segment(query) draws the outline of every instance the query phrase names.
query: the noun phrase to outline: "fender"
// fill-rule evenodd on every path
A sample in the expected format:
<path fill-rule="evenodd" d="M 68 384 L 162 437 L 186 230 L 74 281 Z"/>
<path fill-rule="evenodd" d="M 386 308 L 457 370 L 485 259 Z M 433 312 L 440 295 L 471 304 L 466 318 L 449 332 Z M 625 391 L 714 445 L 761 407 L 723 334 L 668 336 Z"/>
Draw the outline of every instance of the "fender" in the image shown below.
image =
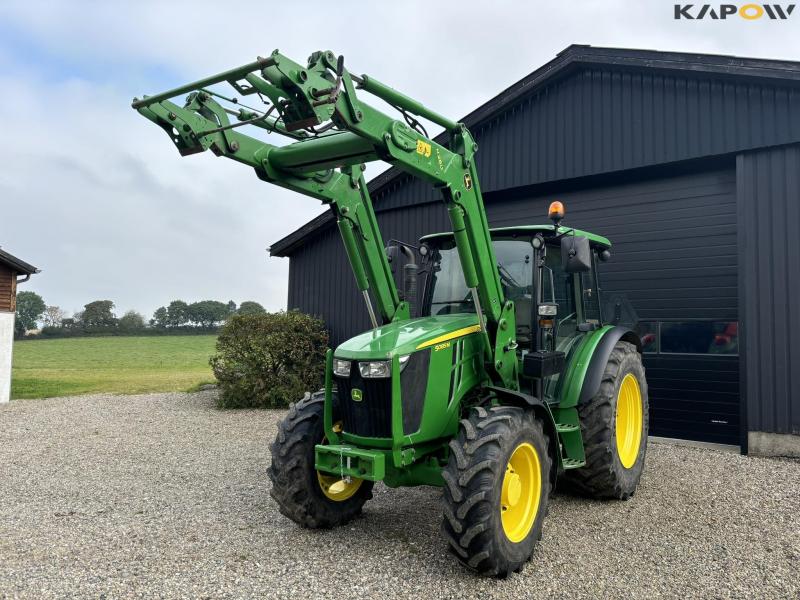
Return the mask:
<path fill-rule="evenodd" d="M 545 433 L 548 437 L 552 461 L 550 474 L 551 484 L 554 490 L 558 469 L 561 468 L 562 460 L 561 452 L 559 448 L 559 438 L 555 421 L 549 407 L 539 398 L 517 391 L 495 386 L 486 386 L 486 389 L 495 393 L 502 404 L 532 409 L 538 418 L 542 422 Z"/>
<path fill-rule="evenodd" d="M 620 326 L 615 326 L 607 331 L 602 337 L 596 346 L 584 377 L 579 398 L 579 403 L 585 402 L 595 396 L 599 390 L 605 368 L 609 358 L 617 342 L 621 340 L 634 344 L 641 355 L 642 349 L 641 340 L 635 332 L 628 328 Z"/>

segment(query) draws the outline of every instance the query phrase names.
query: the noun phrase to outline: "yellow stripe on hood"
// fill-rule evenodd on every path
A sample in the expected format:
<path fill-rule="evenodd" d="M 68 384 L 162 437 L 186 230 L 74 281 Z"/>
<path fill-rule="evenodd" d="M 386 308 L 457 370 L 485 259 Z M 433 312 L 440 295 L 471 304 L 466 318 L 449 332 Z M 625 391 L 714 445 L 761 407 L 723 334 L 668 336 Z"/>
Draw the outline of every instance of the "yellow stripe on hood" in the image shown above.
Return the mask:
<path fill-rule="evenodd" d="M 452 332 L 439 336 L 421 344 L 416 347 L 417 350 L 448 341 L 460 337 L 481 331 L 481 326 L 477 324 L 472 326 L 456 330 Z"/>

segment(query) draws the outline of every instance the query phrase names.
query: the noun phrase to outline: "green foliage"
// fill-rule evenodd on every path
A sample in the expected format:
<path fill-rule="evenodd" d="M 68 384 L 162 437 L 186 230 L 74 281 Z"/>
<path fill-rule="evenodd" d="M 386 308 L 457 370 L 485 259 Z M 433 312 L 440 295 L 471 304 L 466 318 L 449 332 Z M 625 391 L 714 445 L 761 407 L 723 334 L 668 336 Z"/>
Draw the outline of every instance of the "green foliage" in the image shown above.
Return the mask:
<path fill-rule="evenodd" d="M 110 300 L 97 300 L 85 305 L 82 318 L 82 323 L 85 329 L 112 327 L 117 325 L 117 319 L 113 312 L 115 304 Z"/>
<path fill-rule="evenodd" d="M 168 321 L 168 313 L 167 308 L 162 306 L 157 309 L 156 310 L 153 315 L 153 319 L 151 320 L 151 324 L 159 328 L 166 328 Z"/>
<path fill-rule="evenodd" d="M 237 307 L 236 303 L 232 300 L 230 300 L 227 304 L 227 306 L 229 314 L 233 314 L 237 312 Z"/>
<path fill-rule="evenodd" d="M 189 320 L 205 328 L 211 328 L 224 321 L 229 315 L 227 304 L 218 301 L 208 300 L 204 300 L 188 305 L 188 316 Z"/>
<path fill-rule="evenodd" d="M 253 301 L 243 301 L 239 307 L 237 312 L 241 315 L 262 314 L 266 313 L 266 311 L 262 305 L 257 302 Z"/>
<path fill-rule="evenodd" d="M 217 343 L 217 354 L 209 360 L 220 387 L 219 405 L 223 408 L 263 408 L 284 407 L 302 397 L 306 391 L 319 389 L 324 381 L 324 368 L 328 337 L 324 324 L 321 320 L 296 311 L 232 316 L 221 330 Z"/>
<path fill-rule="evenodd" d="M 189 305 L 185 302 L 181 300 L 173 300 L 168 306 L 166 310 L 167 314 L 166 322 L 166 326 L 171 327 L 180 327 L 187 324 L 190 319 Z"/>
<path fill-rule="evenodd" d="M 24 336 L 25 332 L 36 328 L 37 322 L 42 316 L 47 308 L 45 303 L 41 296 L 31 291 L 22 291 L 17 293 L 15 330 L 15 334 L 18 338 Z"/>
<path fill-rule="evenodd" d="M 119 320 L 118 326 L 121 332 L 126 333 L 131 333 L 140 331 L 145 328 L 145 324 L 144 317 L 139 313 L 133 310 L 131 310 L 124 314 Z"/>

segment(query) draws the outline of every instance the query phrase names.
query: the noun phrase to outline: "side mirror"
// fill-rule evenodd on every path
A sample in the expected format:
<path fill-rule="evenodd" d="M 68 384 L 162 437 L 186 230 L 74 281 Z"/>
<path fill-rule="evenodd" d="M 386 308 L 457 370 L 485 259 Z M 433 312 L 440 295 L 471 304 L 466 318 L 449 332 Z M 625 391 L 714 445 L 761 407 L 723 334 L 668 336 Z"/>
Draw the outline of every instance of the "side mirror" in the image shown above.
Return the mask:
<path fill-rule="evenodd" d="M 578 273 L 590 271 L 592 263 L 590 246 L 588 238 L 580 236 L 572 236 L 568 235 L 561 238 L 561 244 L 562 266 L 565 272 L 570 273 Z"/>

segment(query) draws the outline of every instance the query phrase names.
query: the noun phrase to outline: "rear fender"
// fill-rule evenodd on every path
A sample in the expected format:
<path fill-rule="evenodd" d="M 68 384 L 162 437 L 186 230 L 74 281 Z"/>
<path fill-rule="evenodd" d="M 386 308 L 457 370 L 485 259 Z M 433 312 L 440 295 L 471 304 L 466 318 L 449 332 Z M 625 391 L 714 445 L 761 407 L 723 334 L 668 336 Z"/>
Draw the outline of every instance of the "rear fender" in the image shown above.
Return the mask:
<path fill-rule="evenodd" d="M 620 341 L 626 341 L 636 346 L 638 353 L 642 353 L 642 345 L 639 336 L 631 329 L 621 326 L 615 326 L 607 331 L 600 339 L 595 348 L 584 376 L 578 401 L 580 403 L 586 402 L 598 393 L 607 363 L 616 344 Z"/>

